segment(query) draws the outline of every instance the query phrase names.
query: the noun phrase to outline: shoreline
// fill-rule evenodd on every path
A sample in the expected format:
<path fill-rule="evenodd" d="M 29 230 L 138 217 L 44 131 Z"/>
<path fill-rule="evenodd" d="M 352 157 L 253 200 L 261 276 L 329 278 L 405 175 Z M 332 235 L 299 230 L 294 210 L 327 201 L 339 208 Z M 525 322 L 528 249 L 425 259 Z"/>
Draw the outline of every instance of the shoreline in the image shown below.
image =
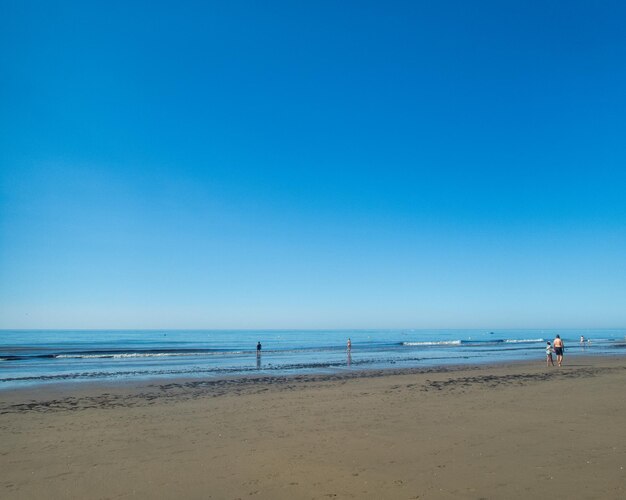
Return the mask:
<path fill-rule="evenodd" d="M 0 489 L 7 500 L 30 499 L 159 498 L 289 500 L 295 498 L 320 499 L 438 499 L 525 498 L 622 499 L 626 493 L 626 400 L 621 397 L 626 377 L 626 356 L 573 357 L 561 368 L 548 368 L 539 361 L 420 370 L 401 370 L 249 379 L 195 380 L 117 387 L 88 386 L 67 392 L 39 391 L 38 395 L 22 392 L 2 401 L 0 436 L 4 445 L 0 458 Z"/>
<path fill-rule="evenodd" d="M 554 335 L 543 330 L 508 330 L 489 333 L 475 330 L 390 331 L 313 331 L 308 334 L 297 331 L 251 331 L 236 335 L 232 332 L 141 331 L 137 332 L 123 330 L 103 336 L 93 331 L 25 332 L 4 332 L 5 345 L 0 350 L 0 400 L 6 391 L 36 389 L 48 386 L 68 387 L 73 384 L 116 386 L 123 384 L 163 383 L 176 379 L 193 379 L 197 380 L 264 376 L 287 376 L 308 373 L 333 373 L 357 370 L 372 370 L 450 365 L 460 366 L 525 361 L 542 358 L 545 348 L 544 337 Z M 622 344 L 626 330 L 596 330 L 587 334 L 594 344 L 577 343 L 578 335 L 559 330 L 567 341 L 567 356 L 626 354 Z M 248 348 L 257 344 L 257 338 L 264 339 L 262 359 Z M 346 340 L 353 332 L 352 356 L 346 355 Z"/>
<path fill-rule="evenodd" d="M 204 378 L 200 377 L 171 377 L 135 380 L 68 381 L 52 382 L 31 387 L 0 389 L 0 414 L 28 411 L 65 410 L 84 410 L 80 403 L 84 403 L 86 408 L 102 407 L 109 408 L 126 405 L 131 401 L 135 404 L 146 402 L 208 396 L 213 397 L 229 395 L 249 394 L 259 390 L 290 388 L 294 385 L 319 384 L 350 381 L 356 379 L 374 379 L 385 377 L 483 371 L 498 371 L 516 368 L 535 371 L 543 369 L 548 377 L 559 377 L 558 372 L 591 364 L 600 360 L 626 360 L 626 355 L 600 355 L 577 354 L 569 356 L 568 360 L 575 359 L 576 363 L 565 364 L 562 368 L 554 367 L 555 371 L 545 366 L 545 361 L 520 360 L 469 364 L 443 364 L 438 366 L 349 370 L 338 370 L 331 373 L 326 372 L 298 374 L 260 375 L 240 375 Z"/>

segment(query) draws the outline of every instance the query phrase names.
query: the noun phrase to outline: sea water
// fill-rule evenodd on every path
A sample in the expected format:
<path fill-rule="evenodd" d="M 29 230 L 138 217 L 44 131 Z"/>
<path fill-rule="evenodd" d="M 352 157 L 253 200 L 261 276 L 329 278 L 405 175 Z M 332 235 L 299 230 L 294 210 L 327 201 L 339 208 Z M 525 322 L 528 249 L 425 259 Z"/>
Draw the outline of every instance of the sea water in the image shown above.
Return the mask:
<path fill-rule="evenodd" d="M 408 330 L 195 330 L 191 331 L 73 330 L 0 330 L 0 390 L 56 382 L 67 382 L 150 379 L 271 375 L 281 376 L 302 373 L 330 373 L 339 371 L 396 368 L 422 368 L 451 365 L 507 362 L 517 360 L 544 360 L 546 342 L 559 333 L 565 344 L 567 357 L 581 353 L 594 355 L 626 354 L 626 330 Z M 349 353 L 345 347 L 349 337 L 353 346 Z M 256 350 L 257 341 L 263 345 L 259 356 Z M 581 334 L 589 342 L 580 343 Z"/>

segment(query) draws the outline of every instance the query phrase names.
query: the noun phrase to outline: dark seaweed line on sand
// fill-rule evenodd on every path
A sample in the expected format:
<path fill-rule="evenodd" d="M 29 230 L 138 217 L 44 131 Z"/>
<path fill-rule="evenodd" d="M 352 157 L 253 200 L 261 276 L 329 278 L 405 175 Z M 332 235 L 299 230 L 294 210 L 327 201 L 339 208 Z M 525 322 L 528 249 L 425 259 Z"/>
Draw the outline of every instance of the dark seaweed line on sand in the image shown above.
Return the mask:
<path fill-rule="evenodd" d="M 423 384 L 422 391 L 437 390 L 463 390 L 466 388 L 477 385 L 487 388 L 496 388 L 503 385 L 508 386 L 515 385 L 522 386 L 534 382 L 547 381 L 553 379 L 570 379 L 586 377 L 590 377 L 616 370 L 626 370 L 626 367 L 614 367 L 612 368 L 583 368 L 548 371 L 543 373 L 526 374 L 488 375 L 484 375 L 473 377 L 461 377 L 438 381 L 434 381 L 428 380 Z"/>
<path fill-rule="evenodd" d="M 103 393 L 96 396 L 67 397 L 42 401 L 33 400 L 27 403 L 9 404 L 0 402 L 0 414 L 35 412 L 40 413 L 64 411 L 77 411 L 89 409 L 109 409 L 123 407 L 138 407 L 152 405 L 156 402 L 174 404 L 183 400 L 229 395 L 257 394 L 271 390 L 299 390 L 327 382 L 342 381 L 358 378 L 375 378 L 391 375 L 450 373 L 460 370 L 477 370 L 481 367 L 443 368 L 428 369 L 386 370 L 326 375 L 301 375 L 290 377 L 263 377 L 251 378 L 247 377 L 228 379 L 192 381 L 149 386 L 150 391 L 126 394 Z M 626 370 L 626 366 L 611 368 L 582 368 L 557 370 L 534 374 L 480 375 L 472 377 L 458 377 L 439 381 L 425 380 L 418 389 L 424 391 L 463 390 L 471 386 L 495 388 L 505 385 L 522 385 L 555 379 L 591 377 L 617 370 Z M 415 384 L 408 384 L 411 389 L 417 388 Z"/>

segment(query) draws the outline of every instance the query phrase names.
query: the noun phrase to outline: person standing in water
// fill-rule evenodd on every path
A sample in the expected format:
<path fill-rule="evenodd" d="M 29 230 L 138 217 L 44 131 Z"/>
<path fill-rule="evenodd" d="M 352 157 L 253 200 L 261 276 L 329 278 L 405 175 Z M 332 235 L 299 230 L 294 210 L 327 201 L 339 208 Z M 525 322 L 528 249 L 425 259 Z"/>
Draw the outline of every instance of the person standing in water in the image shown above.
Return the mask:
<path fill-rule="evenodd" d="M 352 339 L 348 338 L 347 343 L 347 352 L 350 353 L 351 351 L 351 340 Z"/>
<path fill-rule="evenodd" d="M 557 357 L 557 363 L 560 368 L 562 365 L 563 356 L 564 350 L 564 344 L 560 337 L 561 336 L 557 334 L 555 338 L 553 343 L 554 347 L 554 350 Z"/>
<path fill-rule="evenodd" d="M 261 354 L 262 346 L 260 342 L 260 340 L 257 344 L 256 349 L 257 356 L 260 356 Z"/>

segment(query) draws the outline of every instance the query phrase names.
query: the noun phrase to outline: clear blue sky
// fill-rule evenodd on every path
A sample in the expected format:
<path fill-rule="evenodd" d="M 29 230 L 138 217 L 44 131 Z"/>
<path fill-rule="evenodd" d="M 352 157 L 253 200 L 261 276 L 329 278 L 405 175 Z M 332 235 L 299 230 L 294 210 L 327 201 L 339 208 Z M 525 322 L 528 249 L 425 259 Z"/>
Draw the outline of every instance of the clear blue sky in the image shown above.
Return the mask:
<path fill-rule="evenodd" d="M 4 0 L 0 9 L 0 328 L 246 328 L 625 327 L 626 318 L 626 7 L 622 1 L 518 1 L 294 2 L 290 1 L 158 2 L 72 2 Z"/>

